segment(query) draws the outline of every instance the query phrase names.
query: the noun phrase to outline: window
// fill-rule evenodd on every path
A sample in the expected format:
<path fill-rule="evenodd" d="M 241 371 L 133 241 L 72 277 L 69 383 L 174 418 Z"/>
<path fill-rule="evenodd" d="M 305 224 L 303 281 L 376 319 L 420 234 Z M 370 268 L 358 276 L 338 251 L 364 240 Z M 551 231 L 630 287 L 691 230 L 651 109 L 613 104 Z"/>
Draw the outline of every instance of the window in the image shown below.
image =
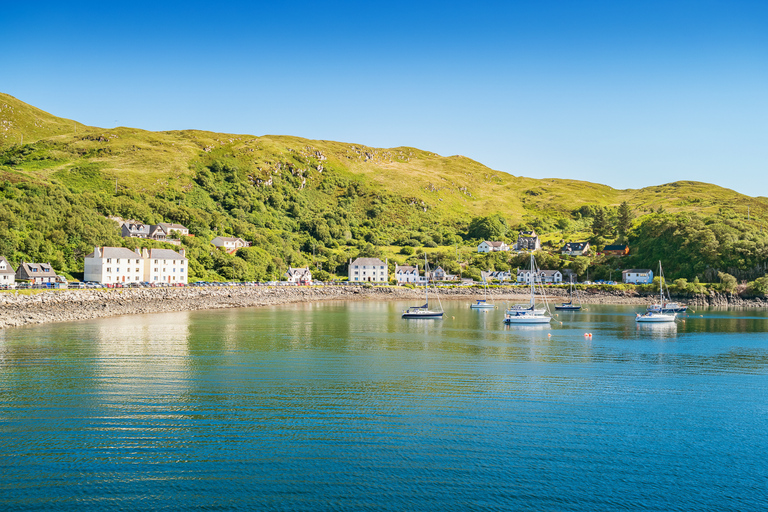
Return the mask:
<path fill-rule="evenodd" d="M 154 261 L 154 264 L 157 264 L 158 262 L 158 261 L 156 258 Z"/>
<path fill-rule="evenodd" d="M 180 268 L 179 272 L 180 270 L 180 273 L 183 273 L 184 269 L 182 268 Z"/>
<path fill-rule="evenodd" d="M 158 268 L 154 268 L 154 272 L 158 272 Z"/>
<path fill-rule="evenodd" d="M 135 271 L 138 272 L 139 272 L 139 268 L 136 268 Z"/>
<path fill-rule="evenodd" d="M 138 259 L 136 259 L 136 264 L 139 264 L 140 260 Z"/>
<path fill-rule="evenodd" d="M 31 268 L 32 272 L 36 272 L 39 270 L 36 268 Z"/>
<path fill-rule="evenodd" d="M 111 267 L 107 267 L 106 271 L 109 273 L 111 273 Z"/>
<path fill-rule="evenodd" d="M 118 263 L 120 263 L 120 260 L 119 257 L 116 261 L 116 263 L 120 264 Z"/>
<path fill-rule="evenodd" d="M 158 280 L 158 276 L 154 276 L 154 280 L 157 281 Z"/>
<path fill-rule="evenodd" d="M 111 258 L 107 258 L 106 262 L 109 263 L 111 263 Z"/>
<path fill-rule="evenodd" d="M 116 272 L 120 273 L 118 272 L 120 272 L 120 268 L 118 268 L 120 267 L 116 268 Z"/>

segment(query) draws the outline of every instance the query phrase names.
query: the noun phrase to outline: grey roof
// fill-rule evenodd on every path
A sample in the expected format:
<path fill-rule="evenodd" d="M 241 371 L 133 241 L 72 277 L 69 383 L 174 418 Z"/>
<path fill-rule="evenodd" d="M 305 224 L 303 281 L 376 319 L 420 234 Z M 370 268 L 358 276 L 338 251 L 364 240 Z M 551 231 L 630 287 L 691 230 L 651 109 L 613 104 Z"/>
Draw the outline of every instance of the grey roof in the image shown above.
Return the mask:
<path fill-rule="evenodd" d="M 501 241 L 484 241 L 489 245 L 495 247 L 499 247 L 505 244 Z"/>
<path fill-rule="evenodd" d="M 179 259 L 186 260 L 187 258 L 176 252 L 172 250 L 168 249 L 158 249 L 154 248 L 149 250 L 149 255 L 150 259 Z"/>
<path fill-rule="evenodd" d="M 557 273 L 561 273 L 560 272 L 559 270 L 542 270 L 538 272 L 542 275 L 553 276 Z"/>
<path fill-rule="evenodd" d="M 626 249 L 628 245 L 607 245 L 604 247 L 604 251 L 607 250 L 617 250 L 622 251 Z"/>
<path fill-rule="evenodd" d="M 289 267 L 288 272 L 287 270 L 286 275 L 290 276 L 299 277 L 305 276 L 306 277 L 311 278 L 311 272 L 308 267 L 301 268 L 297 268 Z"/>
<path fill-rule="evenodd" d="M 22 262 L 16 272 L 16 276 L 23 280 L 25 277 L 37 277 L 41 278 L 46 277 L 56 277 L 57 275 L 49 263 L 28 263 Z"/>
<path fill-rule="evenodd" d="M 12 266 L 4 256 L 0 256 L 0 262 L 4 261 L 6 265 L 7 268 L 4 270 L 0 269 L 0 274 L 15 274 L 15 272 Z"/>
<path fill-rule="evenodd" d="M 648 273 L 652 272 L 651 269 L 628 269 L 626 270 L 625 270 L 621 273 Z"/>
<path fill-rule="evenodd" d="M 351 264 L 352 267 L 356 265 L 361 266 L 382 266 L 386 264 L 383 261 L 377 258 L 356 258 Z"/>
<path fill-rule="evenodd" d="M 590 244 L 587 242 L 569 242 L 564 245 L 563 250 L 564 251 L 569 251 L 582 250 L 587 246 Z"/>
<path fill-rule="evenodd" d="M 184 226 L 180 224 L 172 223 L 158 223 L 157 225 L 161 227 L 167 232 L 171 230 L 185 230 L 188 229 Z"/>
<path fill-rule="evenodd" d="M 121 247 L 102 247 L 102 258 L 141 258 L 141 256 L 134 251 L 127 248 Z M 95 251 L 85 257 L 87 258 L 94 258 Z"/>
<path fill-rule="evenodd" d="M 239 240 L 243 242 L 245 242 L 242 238 L 236 237 L 232 237 L 218 236 L 213 239 L 213 240 L 217 239 L 217 238 L 223 241 L 227 242 L 234 242 Z"/>
<path fill-rule="evenodd" d="M 416 271 L 417 269 L 417 267 L 413 266 L 397 266 L 397 271 L 410 272 Z"/>

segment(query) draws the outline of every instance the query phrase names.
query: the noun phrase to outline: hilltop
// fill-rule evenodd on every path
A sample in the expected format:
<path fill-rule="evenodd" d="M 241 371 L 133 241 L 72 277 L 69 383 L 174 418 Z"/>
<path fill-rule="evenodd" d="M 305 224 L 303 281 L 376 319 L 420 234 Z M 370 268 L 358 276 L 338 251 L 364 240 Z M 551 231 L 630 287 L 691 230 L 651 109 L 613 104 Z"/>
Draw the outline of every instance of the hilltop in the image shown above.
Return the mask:
<path fill-rule="evenodd" d="M 170 221 L 185 224 L 203 241 L 216 234 L 232 234 L 254 242 L 254 255 L 244 260 L 253 269 L 276 274 L 287 264 L 307 264 L 309 252 L 327 272 L 341 273 L 345 259 L 352 254 L 408 246 L 458 246 L 475 237 L 512 235 L 515 228 L 531 227 L 556 241 L 569 236 L 591 237 L 592 216 L 600 208 L 613 213 L 622 202 L 629 204 L 637 220 L 663 212 L 668 215 L 724 216 L 747 224 L 741 231 L 758 228 L 768 215 L 768 198 L 752 198 L 724 188 L 700 182 L 679 182 L 633 190 L 617 190 L 607 186 L 576 180 L 527 178 L 496 171 L 466 157 L 439 155 L 412 147 L 374 148 L 358 144 L 306 139 L 291 136 L 226 134 L 194 130 L 155 132 L 125 127 L 101 129 L 54 116 L 7 95 L 0 93 L 0 179 L 4 180 L 5 204 L 0 204 L 0 231 L 11 230 L 5 252 L 11 259 L 55 256 L 64 270 L 77 272 L 77 258 L 93 244 L 137 243 L 118 239 L 110 215 L 147 222 Z M 78 216 L 99 227 L 96 233 L 72 232 L 67 225 L 41 227 L 33 220 L 62 211 L 78 210 Z M 193 269 L 198 277 L 234 275 L 238 261 L 201 256 L 200 265 Z M 60 231 L 65 250 L 28 243 L 30 225 L 40 228 L 48 242 L 53 231 Z M 64 198 L 67 208 L 56 205 L 16 204 L 20 196 L 41 196 Z M 471 220 L 494 215 L 502 230 L 484 232 L 471 229 Z M 50 210 L 13 212 L 13 208 Z"/>

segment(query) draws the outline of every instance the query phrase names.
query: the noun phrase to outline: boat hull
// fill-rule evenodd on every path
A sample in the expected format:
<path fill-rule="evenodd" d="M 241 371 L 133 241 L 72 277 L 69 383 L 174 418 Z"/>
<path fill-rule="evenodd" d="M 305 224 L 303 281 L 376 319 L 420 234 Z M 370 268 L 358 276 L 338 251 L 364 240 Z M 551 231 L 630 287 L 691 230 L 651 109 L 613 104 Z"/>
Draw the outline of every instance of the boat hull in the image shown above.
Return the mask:
<path fill-rule="evenodd" d="M 652 314 L 641 315 L 636 317 L 636 322 L 643 323 L 657 323 L 674 322 L 676 315 L 674 314 L 663 314 L 656 313 Z"/>
<path fill-rule="evenodd" d="M 556 311 L 557 310 L 572 311 L 577 311 L 581 309 L 581 306 L 569 305 L 563 305 L 559 306 L 555 306 Z"/>
<path fill-rule="evenodd" d="M 495 309 L 495 306 L 491 304 L 471 304 L 470 307 L 472 309 Z"/>
<path fill-rule="evenodd" d="M 407 313 L 403 313 L 402 318 L 409 319 L 442 319 L 444 312 L 437 312 L 415 313 L 409 313 L 405 312 Z"/>
<path fill-rule="evenodd" d="M 512 325 L 515 324 L 549 324 L 551 321 L 551 317 L 547 316 L 533 315 L 513 315 L 505 317 L 504 323 Z"/>

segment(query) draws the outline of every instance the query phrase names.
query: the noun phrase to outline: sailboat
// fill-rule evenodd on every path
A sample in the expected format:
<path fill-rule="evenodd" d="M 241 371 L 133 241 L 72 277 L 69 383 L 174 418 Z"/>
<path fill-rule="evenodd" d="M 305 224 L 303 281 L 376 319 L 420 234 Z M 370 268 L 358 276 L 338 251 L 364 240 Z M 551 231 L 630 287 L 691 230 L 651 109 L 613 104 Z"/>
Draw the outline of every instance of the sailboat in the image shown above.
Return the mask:
<path fill-rule="evenodd" d="M 476 309 L 480 310 L 489 309 L 495 309 L 495 304 L 488 302 L 487 293 L 488 287 L 486 279 L 486 274 L 482 273 L 484 288 L 484 299 L 476 299 L 476 303 L 470 305 L 470 309 Z"/>
<path fill-rule="evenodd" d="M 556 310 L 577 311 L 581 309 L 581 304 L 579 298 L 579 304 L 574 304 L 573 299 L 574 291 L 573 274 L 570 277 L 570 282 L 569 295 L 570 299 L 569 302 L 564 302 L 560 305 L 555 307 Z"/>
<path fill-rule="evenodd" d="M 429 299 L 428 295 L 429 279 L 426 277 L 429 275 L 427 259 L 425 254 L 425 295 L 426 303 L 422 306 L 413 306 L 404 311 L 401 318 L 412 319 L 442 319 L 444 312 L 438 296 L 438 303 L 440 306 L 440 311 L 429 309 Z"/>
<path fill-rule="evenodd" d="M 657 311 L 649 310 L 645 314 L 641 315 L 638 313 L 636 317 L 636 322 L 651 322 L 655 323 L 668 322 L 674 322 L 676 317 L 676 312 L 665 312 L 662 310 Z M 661 264 L 659 260 L 660 291 L 660 304 L 664 304 L 664 285 L 665 281 L 663 276 L 663 272 Z"/>
<path fill-rule="evenodd" d="M 551 320 L 548 309 L 548 305 L 546 301 L 546 297 L 543 293 L 543 286 L 542 289 L 542 294 L 544 297 L 544 304 L 546 309 L 536 309 L 535 304 L 535 263 L 533 254 L 531 251 L 531 271 L 530 304 L 527 308 L 518 307 L 514 307 L 505 311 L 504 323 L 509 324 L 548 324 Z"/>

